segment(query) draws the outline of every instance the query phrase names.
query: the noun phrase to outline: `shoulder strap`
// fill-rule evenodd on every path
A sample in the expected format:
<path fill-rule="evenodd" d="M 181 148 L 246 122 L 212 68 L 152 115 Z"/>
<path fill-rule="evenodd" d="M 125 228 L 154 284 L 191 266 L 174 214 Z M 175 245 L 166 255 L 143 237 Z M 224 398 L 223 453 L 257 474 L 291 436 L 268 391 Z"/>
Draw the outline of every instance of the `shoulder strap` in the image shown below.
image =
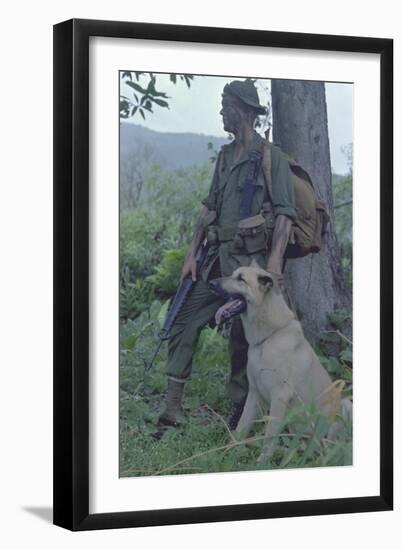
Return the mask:
<path fill-rule="evenodd" d="M 252 203 L 256 187 L 256 183 L 260 168 L 262 157 L 261 151 L 252 150 L 249 154 L 248 168 L 246 178 L 243 185 L 240 206 L 240 215 L 241 219 L 247 218 L 251 215 Z"/>
<path fill-rule="evenodd" d="M 272 179 L 271 172 L 272 164 L 271 149 L 271 145 L 268 141 L 264 141 L 262 148 L 262 168 L 266 183 L 269 199 L 272 200 Z"/>

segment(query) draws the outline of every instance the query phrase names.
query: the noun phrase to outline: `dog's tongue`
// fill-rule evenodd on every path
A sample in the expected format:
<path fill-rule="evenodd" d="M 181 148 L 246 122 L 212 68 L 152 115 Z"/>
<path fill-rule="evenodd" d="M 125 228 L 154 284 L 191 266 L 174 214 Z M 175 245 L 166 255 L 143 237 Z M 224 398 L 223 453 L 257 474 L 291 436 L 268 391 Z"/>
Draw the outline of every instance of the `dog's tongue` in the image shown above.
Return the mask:
<path fill-rule="evenodd" d="M 236 298 L 230 300 L 218 309 L 215 315 L 215 321 L 217 325 L 219 325 L 224 322 L 228 320 L 232 317 L 244 311 L 245 307 L 245 303 L 242 299 Z"/>

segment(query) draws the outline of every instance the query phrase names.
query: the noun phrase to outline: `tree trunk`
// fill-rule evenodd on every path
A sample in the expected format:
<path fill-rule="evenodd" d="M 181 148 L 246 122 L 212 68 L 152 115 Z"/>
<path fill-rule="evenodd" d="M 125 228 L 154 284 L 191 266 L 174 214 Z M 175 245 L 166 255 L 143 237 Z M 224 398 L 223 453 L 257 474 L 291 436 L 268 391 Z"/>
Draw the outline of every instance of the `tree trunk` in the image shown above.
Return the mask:
<path fill-rule="evenodd" d="M 320 252 L 306 257 L 287 261 L 285 273 L 286 283 L 299 318 L 302 323 L 305 334 L 311 342 L 316 341 L 322 331 L 332 329 L 328 316 L 337 309 L 351 307 L 351 296 L 346 287 L 342 271 L 340 250 L 335 231 L 327 115 L 324 83 L 318 82 L 283 80 L 272 80 L 273 141 L 279 144 L 283 151 L 295 159 L 310 175 L 319 196 L 325 201 L 330 218 L 327 234 Z M 351 337 L 351 320 L 342 328 L 347 337 Z"/>

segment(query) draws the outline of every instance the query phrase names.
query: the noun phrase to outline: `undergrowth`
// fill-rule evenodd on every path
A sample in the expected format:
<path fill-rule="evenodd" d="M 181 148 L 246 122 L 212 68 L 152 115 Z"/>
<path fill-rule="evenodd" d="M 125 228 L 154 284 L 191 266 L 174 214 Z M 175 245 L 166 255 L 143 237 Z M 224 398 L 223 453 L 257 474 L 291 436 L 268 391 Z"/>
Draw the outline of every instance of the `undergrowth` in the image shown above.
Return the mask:
<path fill-rule="evenodd" d="M 162 409 L 166 382 L 165 370 L 166 350 L 163 345 L 152 369 L 145 373 L 146 367 L 158 342 L 158 335 L 165 308 L 161 302 L 155 300 L 149 309 L 135 319 L 122 323 L 121 330 L 120 421 L 120 473 L 121 477 L 196 473 L 242 471 L 265 469 L 341 466 L 352 464 L 352 428 L 351 421 L 340 420 L 342 426 L 335 441 L 328 441 L 325 436 L 330 422 L 313 407 L 289 412 L 276 437 L 276 450 L 271 459 L 258 462 L 264 440 L 264 421 L 256 422 L 256 427 L 246 440 L 237 440 L 228 430 L 225 421 L 229 406 L 225 391 L 228 365 L 227 341 L 214 330 L 206 328 L 202 333 L 193 365 L 192 380 L 186 385 L 184 403 L 186 423 L 178 428 L 171 428 L 161 431 L 156 424 Z M 344 359 L 320 355 L 320 359 L 334 380 L 339 378 L 345 382 L 343 393 L 344 397 L 351 397 L 352 380 L 351 365 Z M 346 346 L 340 354 L 347 356 Z"/>

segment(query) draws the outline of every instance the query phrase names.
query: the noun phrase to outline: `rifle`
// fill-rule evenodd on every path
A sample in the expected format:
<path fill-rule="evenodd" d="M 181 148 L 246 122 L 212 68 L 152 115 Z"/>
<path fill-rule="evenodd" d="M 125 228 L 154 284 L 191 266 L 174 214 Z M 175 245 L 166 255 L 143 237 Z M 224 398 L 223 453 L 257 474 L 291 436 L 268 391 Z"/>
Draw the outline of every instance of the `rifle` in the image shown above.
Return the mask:
<path fill-rule="evenodd" d="M 183 279 L 180 284 L 173 299 L 170 304 L 162 329 L 159 336 L 160 340 L 150 362 L 144 371 L 147 372 L 153 365 L 154 361 L 160 350 L 162 343 L 170 338 L 170 331 L 182 307 L 189 295 L 195 283 L 192 279 L 192 275 L 190 274 Z M 199 275 L 205 262 L 209 246 L 206 238 L 199 248 L 196 257 L 196 277 Z"/>

